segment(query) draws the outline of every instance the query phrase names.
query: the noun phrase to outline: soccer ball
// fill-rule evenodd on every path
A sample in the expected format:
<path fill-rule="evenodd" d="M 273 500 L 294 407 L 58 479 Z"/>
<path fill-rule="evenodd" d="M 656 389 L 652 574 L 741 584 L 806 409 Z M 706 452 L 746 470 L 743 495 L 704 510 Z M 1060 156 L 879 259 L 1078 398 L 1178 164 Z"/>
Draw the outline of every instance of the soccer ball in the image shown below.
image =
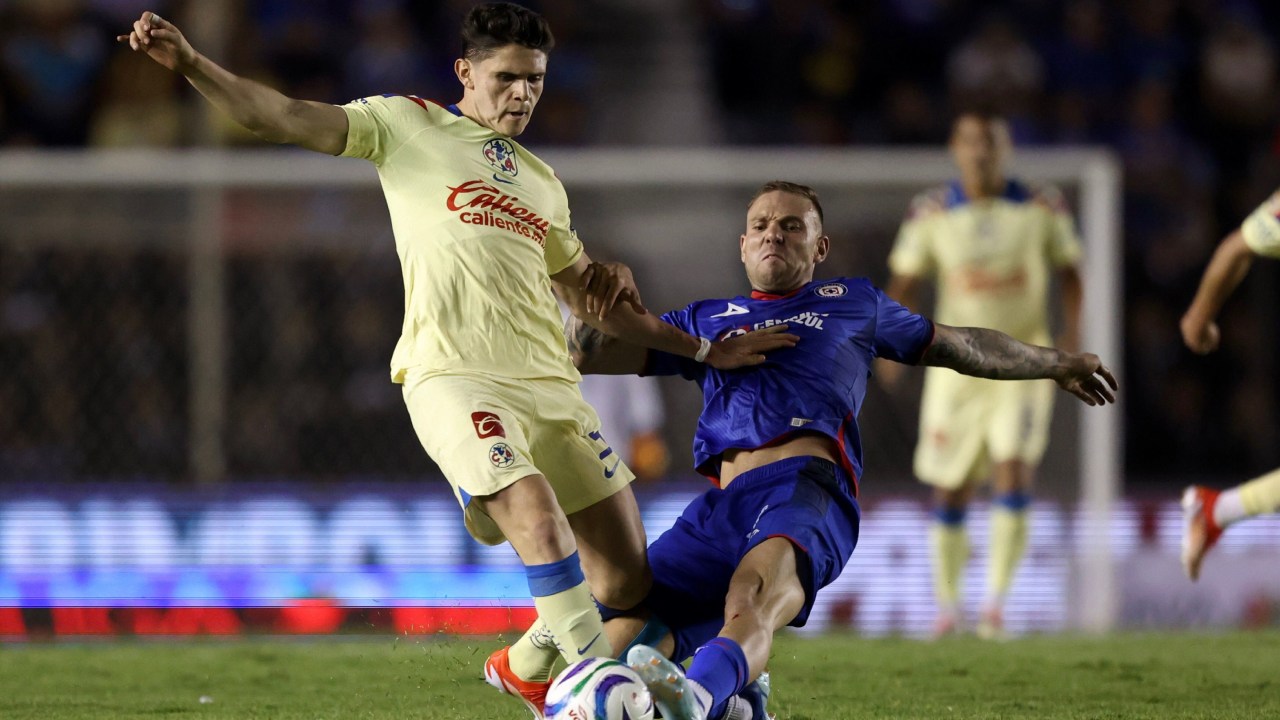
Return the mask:
<path fill-rule="evenodd" d="M 607 658 L 589 658 L 570 665 L 554 680 L 547 693 L 545 711 L 549 720 L 653 720 L 654 707 L 650 692 L 641 678 L 623 663 Z"/>

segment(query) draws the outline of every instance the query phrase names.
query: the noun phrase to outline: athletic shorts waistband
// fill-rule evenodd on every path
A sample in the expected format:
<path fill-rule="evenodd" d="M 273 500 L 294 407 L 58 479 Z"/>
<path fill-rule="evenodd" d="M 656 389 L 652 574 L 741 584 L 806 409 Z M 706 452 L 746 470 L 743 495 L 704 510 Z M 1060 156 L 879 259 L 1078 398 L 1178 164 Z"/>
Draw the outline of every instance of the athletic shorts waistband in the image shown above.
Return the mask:
<path fill-rule="evenodd" d="M 746 471 L 735 477 L 724 491 L 729 492 L 739 489 L 744 490 L 761 484 L 765 484 L 783 475 L 792 475 L 809 466 L 830 470 L 837 481 L 847 487 L 853 487 L 847 472 L 839 465 L 827 459 L 814 456 L 796 456 L 781 460 Z"/>

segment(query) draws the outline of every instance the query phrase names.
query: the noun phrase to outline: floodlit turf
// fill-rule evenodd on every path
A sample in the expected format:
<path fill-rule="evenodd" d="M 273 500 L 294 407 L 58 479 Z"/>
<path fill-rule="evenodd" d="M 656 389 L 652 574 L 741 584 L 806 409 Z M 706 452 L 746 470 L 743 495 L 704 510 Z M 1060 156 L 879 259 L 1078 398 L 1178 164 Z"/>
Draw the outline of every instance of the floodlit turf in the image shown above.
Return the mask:
<path fill-rule="evenodd" d="M 831 720 L 875 718 L 1052 718 L 1139 719 L 1280 717 L 1280 632 L 1242 634 L 1133 634 L 1107 638 L 1037 637 L 997 645 L 963 638 L 938 643 L 832 635 L 817 639 L 784 638 L 777 643 L 771 667 L 776 687 L 773 708 L 782 720 Z M 527 716 L 519 704 L 491 690 L 480 678 L 482 662 L 498 641 L 370 637 L 350 639 L 74 643 L 0 646 L 0 719 L 212 718 L 518 720 Z"/>

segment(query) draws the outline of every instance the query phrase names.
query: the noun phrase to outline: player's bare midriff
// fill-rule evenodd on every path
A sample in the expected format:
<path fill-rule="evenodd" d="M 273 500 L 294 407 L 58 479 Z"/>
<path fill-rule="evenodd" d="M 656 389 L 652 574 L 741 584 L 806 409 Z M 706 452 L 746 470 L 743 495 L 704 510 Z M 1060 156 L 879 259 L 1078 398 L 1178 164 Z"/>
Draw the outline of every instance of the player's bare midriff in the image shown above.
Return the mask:
<path fill-rule="evenodd" d="M 806 433 L 792 436 L 778 443 L 755 449 L 729 449 L 723 454 L 720 472 L 720 485 L 723 489 L 728 486 L 738 475 L 769 464 L 794 457 L 809 456 L 821 458 L 839 464 L 839 449 L 834 439 L 824 435 Z"/>

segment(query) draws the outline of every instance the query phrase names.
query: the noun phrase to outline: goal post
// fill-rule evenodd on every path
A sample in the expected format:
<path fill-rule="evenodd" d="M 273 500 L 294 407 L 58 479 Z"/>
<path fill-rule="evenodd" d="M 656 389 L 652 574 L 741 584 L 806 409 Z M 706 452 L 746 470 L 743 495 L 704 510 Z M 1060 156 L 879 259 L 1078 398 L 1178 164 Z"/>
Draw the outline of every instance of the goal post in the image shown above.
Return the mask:
<path fill-rule="evenodd" d="M 190 366 L 185 374 L 188 428 L 186 477 L 216 484 L 228 472 L 224 449 L 227 417 L 228 327 L 239 319 L 227 310 L 227 249 L 270 241 L 278 252 L 293 253 L 374 243 L 389 265 L 396 261 L 375 170 L 365 162 L 327 158 L 297 150 L 226 150 L 7 151 L 0 154 L 0 209 L 8 219 L 0 243 L 36 246 L 53 244 L 116 245 L 162 243 L 186 262 L 186 333 Z M 636 266 L 649 306 L 661 309 L 682 305 L 698 295 L 741 292 L 736 243 L 748 194 L 768 179 L 783 178 L 815 186 L 827 207 L 828 227 L 856 228 L 864 239 L 843 248 L 845 274 L 873 274 L 911 195 L 954 176 L 954 168 L 946 152 L 937 149 L 725 148 L 552 149 L 538 152 L 555 169 L 569 191 L 576 224 L 595 257 L 621 257 Z M 1122 306 L 1121 171 L 1116 157 L 1105 150 L 1081 149 L 1019 149 L 1010 168 L 1019 178 L 1061 185 L 1072 198 L 1085 248 L 1083 344 L 1118 371 L 1122 366 Z M 1075 545 L 1067 627 L 1101 633 L 1116 626 L 1119 602 L 1110 540 L 1111 516 L 1121 491 L 1123 438 L 1121 411 L 1111 406 L 1080 413 L 1075 439 L 1076 496 Z M 332 214 L 329 224 L 290 226 L 290 220 L 267 212 L 246 223 L 235 208 L 247 192 L 282 196 L 279 206 Z M 359 201 L 352 209 L 304 197 L 337 193 Z"/>

